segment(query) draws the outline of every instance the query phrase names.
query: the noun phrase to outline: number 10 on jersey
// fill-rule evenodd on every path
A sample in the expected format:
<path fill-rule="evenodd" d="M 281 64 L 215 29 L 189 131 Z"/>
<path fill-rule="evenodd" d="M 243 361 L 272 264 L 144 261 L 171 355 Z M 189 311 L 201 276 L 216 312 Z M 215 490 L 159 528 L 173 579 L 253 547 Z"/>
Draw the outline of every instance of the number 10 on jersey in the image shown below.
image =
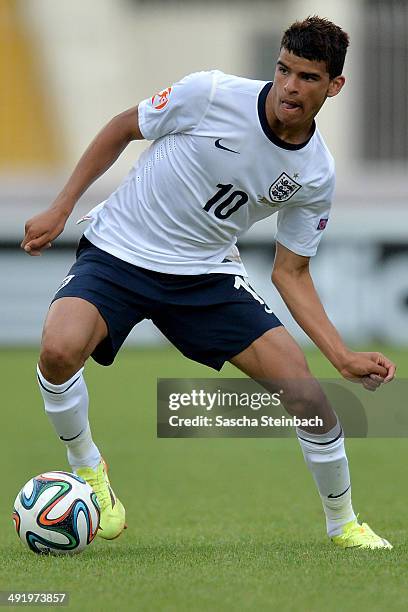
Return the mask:
<path fill-rule="evenodd" d="M 238 190 L 230 191 L 235 187 L 231 184 L 218 184 L 217 186 L 219 189 L 211 199 L 205 204 L 204 209 L 208 213 L 212 207 L 216 205 L 214 212 L 215 217 L 222 219 L 228 218 L 242 206 L 248 202 L 248 196 L 243 190 Z"/>

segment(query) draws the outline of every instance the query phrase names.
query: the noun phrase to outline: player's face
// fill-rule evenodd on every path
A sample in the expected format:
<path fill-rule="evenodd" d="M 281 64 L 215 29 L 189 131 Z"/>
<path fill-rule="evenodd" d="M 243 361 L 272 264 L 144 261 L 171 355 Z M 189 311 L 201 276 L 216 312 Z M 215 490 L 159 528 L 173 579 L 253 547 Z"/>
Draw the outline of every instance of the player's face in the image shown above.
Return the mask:
<path fill-rule="evenodd" d="M 288 128 L 300 128 L 304 126 L 309 126 L 327 98 L 337 95 L 344 84 L 344 77 L 340 76 L 330 80 L 325 61 L 312 61 L 298 56 L 282 48 L 277 63 L 274 82 L 271 92 L 271 109 L 279 123 Z"/>

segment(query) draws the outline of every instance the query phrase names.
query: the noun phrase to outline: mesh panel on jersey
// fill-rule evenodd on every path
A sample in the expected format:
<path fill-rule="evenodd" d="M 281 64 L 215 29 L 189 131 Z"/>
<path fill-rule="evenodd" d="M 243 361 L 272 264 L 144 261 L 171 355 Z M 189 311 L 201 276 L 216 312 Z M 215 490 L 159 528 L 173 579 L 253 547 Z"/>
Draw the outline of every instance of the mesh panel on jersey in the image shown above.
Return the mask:
<path fill-rule="evenodd" d="M 155 165 L 159 162 L 167 157 L 169 153 L 173 153 L 176 149 L 176 139 L 174 134 L 169 134 L 156 150 L 153 157 L 146 162 L 143 168 L 143 174 L 145 175 L 150 172 Z M 136 175 L 136 181 L 140 182 L 142 179 L 140 175 Z"/>

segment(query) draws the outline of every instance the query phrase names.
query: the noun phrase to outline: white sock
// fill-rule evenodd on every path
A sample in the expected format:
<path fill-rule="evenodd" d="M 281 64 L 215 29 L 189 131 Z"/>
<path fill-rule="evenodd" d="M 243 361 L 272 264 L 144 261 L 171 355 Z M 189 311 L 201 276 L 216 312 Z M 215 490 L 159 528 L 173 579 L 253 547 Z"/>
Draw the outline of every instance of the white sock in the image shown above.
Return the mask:
<path fill-rule="evenodd" d="M 92 440 L 88 419 L 88 406 L 89 402 L 87 388 L 82 374 L 83 367 L 68 380 L 62 384 L 56 385 L 51 383 L 46 380 L 37 365 L 37 374 L 40 390 L 43 396 L 46 413 L 52 422 L 57 434 L 67 447 L 68 462 L 74 471 L 81 467 L 87 466 L 96 469 L 101 459 L 99 450 Z"/>
<path fill-rule="evenodd" d="M 356 519 L 351 502 L 351 484 L 347 458 L 345 452 L 343 431 L 339 422 L 327 433 L 319 435 L 309 433 L 297 427 L 297 434 L 306 463 L 312 473 L 320 494 L 326 518 L 327 534 L 332 536 L 341 534 L 343 525 Z"/>

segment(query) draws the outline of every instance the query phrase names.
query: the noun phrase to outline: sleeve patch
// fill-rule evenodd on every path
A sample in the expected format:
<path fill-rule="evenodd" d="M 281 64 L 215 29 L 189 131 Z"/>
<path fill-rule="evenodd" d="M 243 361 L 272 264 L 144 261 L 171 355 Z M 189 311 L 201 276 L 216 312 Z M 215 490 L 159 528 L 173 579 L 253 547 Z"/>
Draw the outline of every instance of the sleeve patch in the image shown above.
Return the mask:
<path fill-rule="evenodd" d="M 153 95 L 151 99 L 151 103 L 153 107 L 156 111 L 160 111 L 164 109 L 168 105 L 170 96 L 173 87 L 167 87 L 166 89 Z"/>
<path fill-rule="evenodd" d="M 325 229 L 328 222 L 328 218 L 321 218 L 319 221 L 318 225 L 316 229 L 319 230 L 323 230 Z"/>

